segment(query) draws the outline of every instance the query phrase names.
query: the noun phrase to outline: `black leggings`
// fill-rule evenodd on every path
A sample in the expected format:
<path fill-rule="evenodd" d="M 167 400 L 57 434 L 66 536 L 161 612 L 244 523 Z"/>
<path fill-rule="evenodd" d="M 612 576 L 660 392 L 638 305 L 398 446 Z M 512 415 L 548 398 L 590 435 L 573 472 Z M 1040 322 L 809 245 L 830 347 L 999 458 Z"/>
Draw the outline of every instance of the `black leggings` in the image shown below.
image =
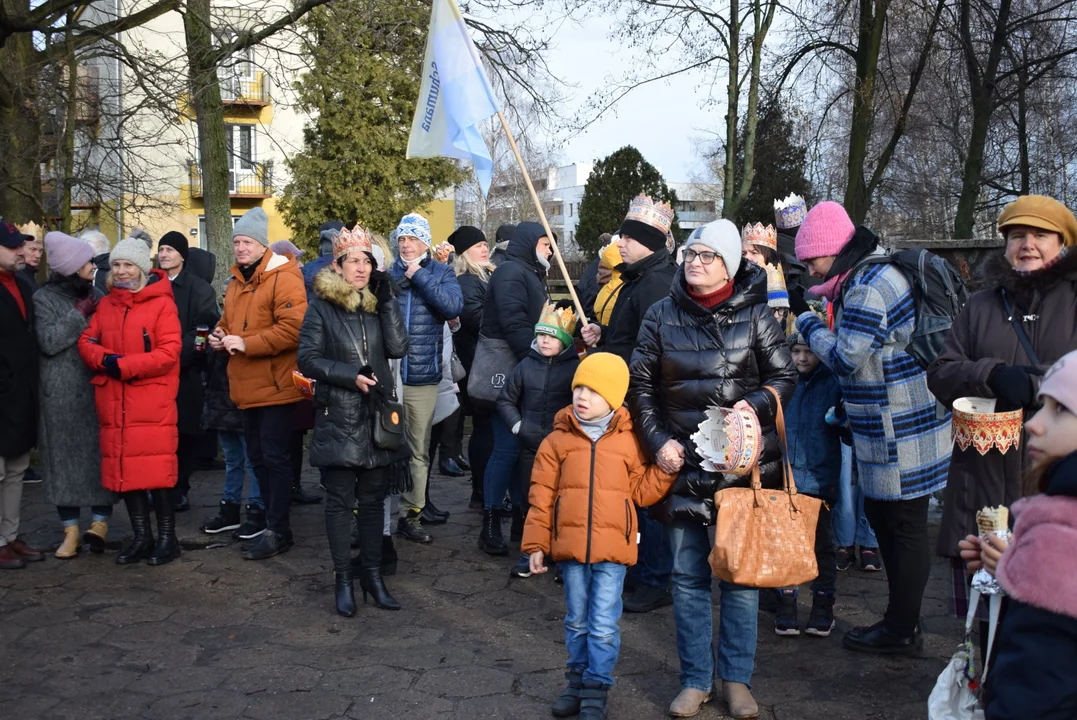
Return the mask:
<path fill-rule="evenodd" d="M 482 494 L 486 469 L 493 451 L 494 444 L 493 440 L 492 419 L 489 413 L 475 411 L 472 417 L 472 433 L 469 439 L 468 448 L 468 461 L 471 466 L 472 485 L 473 493 Z"/>
<path fill-rule="evenodd" d="M 335 571 L 342 573 L 351 571 L 351 535 L 353 524 L 357 519 L 362 565 L 363 569 L 380 568 L 384 517 L 384 502 L 390 476 L 385 468 L 366 469 L 333 467 L 327 470 L 325 482 L 326 498 L 326 528 L 328 541 Z M 358 504 L 357 518 L 352 515 L 355 505 Z"/>

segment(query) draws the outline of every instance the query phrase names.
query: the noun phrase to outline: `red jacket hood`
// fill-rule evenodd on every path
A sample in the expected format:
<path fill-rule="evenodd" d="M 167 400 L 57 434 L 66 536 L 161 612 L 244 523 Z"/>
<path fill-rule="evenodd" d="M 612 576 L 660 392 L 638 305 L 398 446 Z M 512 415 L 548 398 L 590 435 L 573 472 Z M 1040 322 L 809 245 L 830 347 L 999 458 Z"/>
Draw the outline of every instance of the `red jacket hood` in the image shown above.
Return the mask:
<path fill-rule="evenodd" d="M 129 307 L 135 304 L 147 302 L 158 297 L 167 297 L 171 299 L 174 297 L 171 282 L 164 271 L 154 268 L 150 273 L 151 277 L 156 277 L 156 281 L 149 283 L 138 292 L 117 288 L 113 288 L 105 298 L 113 302 Z"/>
<path fill-rule="evenodd" d="M 1023 603 L 1055 613 L 1077 618 L 1077 554 L 1073 553 L 1077 545 L 1077 497 L 1040 495 L 1019 500 L 1012 508 L 1016 521 L 1011 546 L 1003 555 L 998 568 L 998 581 L 1008 595 Z"/>

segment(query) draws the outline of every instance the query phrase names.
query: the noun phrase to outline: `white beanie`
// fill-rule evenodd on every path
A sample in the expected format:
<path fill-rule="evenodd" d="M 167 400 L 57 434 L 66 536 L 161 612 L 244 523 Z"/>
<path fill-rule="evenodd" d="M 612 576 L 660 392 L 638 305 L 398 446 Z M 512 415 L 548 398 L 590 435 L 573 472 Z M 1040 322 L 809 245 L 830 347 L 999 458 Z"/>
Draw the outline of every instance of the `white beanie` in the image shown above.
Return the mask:
<path fill-rule="evenodd" d="M 125 260 L 137 266 L 148 279 L 151 269 L 150 251 L 143 239 L 130 237 L 122 240 L 112 248 L 109 259 L 110 264 L 118 260 Z"/>
<path fill-rule="evenodd" d="M 682 247 L 686 250 L 695 245 L 703 245 L 717 253 L 723 260 L 729 277 L 733 278 L 739 269 L 741 263 L 743 248 L 740 232 L 732 222 L 726 219 L 719 219 L 694 230 Z"/>

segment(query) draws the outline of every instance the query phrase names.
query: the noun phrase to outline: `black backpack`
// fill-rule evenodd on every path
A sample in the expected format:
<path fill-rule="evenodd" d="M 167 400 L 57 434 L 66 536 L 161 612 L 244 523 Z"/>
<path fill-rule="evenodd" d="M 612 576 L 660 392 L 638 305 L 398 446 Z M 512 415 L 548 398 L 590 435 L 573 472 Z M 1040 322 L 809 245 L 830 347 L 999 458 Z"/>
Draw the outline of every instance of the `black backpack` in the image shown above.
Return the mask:
<path fill-rule="evenodd" d="M 964 307 L 969 298 L 969 293 L 962 277 L 955 267 L 942 258 L 926 250 L 906 249 L 883 255 L 871 256 L 855 267 L 850 278 L 862 267 L 875 264 L 891 264 L 903 273 L 911 286 L 916 312 L 916 322 L 912 337 L 905 349 L 925 371 L 942 351 L 954 319 Z"/>

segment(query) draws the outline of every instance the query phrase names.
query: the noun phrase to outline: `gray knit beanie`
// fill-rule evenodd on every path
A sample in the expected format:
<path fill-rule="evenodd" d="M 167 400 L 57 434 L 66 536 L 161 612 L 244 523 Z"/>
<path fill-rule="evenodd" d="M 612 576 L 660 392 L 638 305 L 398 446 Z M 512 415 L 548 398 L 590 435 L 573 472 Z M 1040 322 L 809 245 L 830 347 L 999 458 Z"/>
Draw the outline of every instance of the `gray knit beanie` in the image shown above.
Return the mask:
<path fill-rule="evenodd" d="M 118 260 L 124 260 L 136 265 L 148 277 L 151 271 L 151 265 L 150 250 L 142 239 L 134 238 L 126 238 L 117 243 L 112 249 L 109 258 L 110 264 Z"/>
<path fill-rule="evenodd" d="M 256 207 L 247 211 L 236 223 L 234 227 L 232 237 L 245 236 L 253 239 L 268 248 L 268 216 L 262 208 Z"/>
<path fill-rule="evenodd" d="M 730 278 L 734 278 L 741 264 L 742 252 L 742 242 L 740 232 L 732 222 L 726 219 L 719 219 L 694 230 L 682 246 L 686 250 L 695 245 L 703 245 L 717 253 L 723 260 Z"/>

